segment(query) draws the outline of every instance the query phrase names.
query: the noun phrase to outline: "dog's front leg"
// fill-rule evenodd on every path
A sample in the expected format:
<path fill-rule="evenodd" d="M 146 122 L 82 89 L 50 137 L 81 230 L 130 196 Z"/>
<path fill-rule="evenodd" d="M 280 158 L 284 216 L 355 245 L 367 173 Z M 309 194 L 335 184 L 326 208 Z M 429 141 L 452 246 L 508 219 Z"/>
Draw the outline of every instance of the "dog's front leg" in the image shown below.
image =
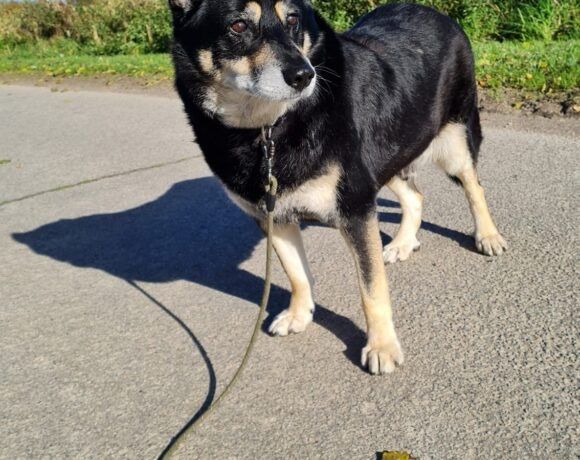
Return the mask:
<path fill-rule="evenodd" d="M 273 246 L 290 281 L 292 293 L 289 307 L 278 315 L 269 327 L 269 332 L 274 335 L 285 336 L 291 333 L 303 332 L 312 321 L 315 306 L 312 295 L 312 277 L 309 270 L 299 226 L 295 224 L 280 225 L 276 224 L 273 229 Z"/>
<path fill-rule="evenodd" d="M 367 325 L 368 341 L 362 352 L 362 366 L 367 367 L 372 374 L 382 374 L 392 372 L 397 364 L 403 364 L 403 354 L 394 329 L 388 286 L 382 253 L 382 246 L 376 213 L 372 212 L 369 216 L 352 218 L 347 223 L 342 229 L 342 233 L 353 254 L 357 270 L 364 312 Z"/>

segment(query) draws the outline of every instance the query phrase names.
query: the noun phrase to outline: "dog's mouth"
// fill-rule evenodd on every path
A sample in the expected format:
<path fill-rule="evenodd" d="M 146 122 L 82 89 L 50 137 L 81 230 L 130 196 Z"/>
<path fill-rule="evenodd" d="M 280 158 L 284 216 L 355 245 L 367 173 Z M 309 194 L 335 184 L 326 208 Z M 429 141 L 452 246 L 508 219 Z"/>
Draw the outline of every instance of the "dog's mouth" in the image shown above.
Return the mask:
<path fill-rule="evenodd" d="M 254 97 L 259 98 L 270 101 L 274 101 L 287 102 L 291 103 L 300 101 L 300 100 L 308 98 L 314 92 L 315 84 L 313 84 L 311 88 L 307 88 L 301 91 L 293 93 L 287 94 L 282 94 L 279 88 L 273 87 L 268 87 L 254 88 L 249 91 L 248 90 L 248 94 Z"/>
<path fill-rule="evenodd" d="M 313 68 L 307 77 L 302 79 L 297 82 L 287 75 L 277 66 L 265 67 L 258 75 L 252 75 L 226 74 L 222 82 L 224 86 L 241 94 L 266 101 L 277 102 L 295 103 L 301 100 L 309 97 L 314 93 L 317 82 L 317 75 Z"/>

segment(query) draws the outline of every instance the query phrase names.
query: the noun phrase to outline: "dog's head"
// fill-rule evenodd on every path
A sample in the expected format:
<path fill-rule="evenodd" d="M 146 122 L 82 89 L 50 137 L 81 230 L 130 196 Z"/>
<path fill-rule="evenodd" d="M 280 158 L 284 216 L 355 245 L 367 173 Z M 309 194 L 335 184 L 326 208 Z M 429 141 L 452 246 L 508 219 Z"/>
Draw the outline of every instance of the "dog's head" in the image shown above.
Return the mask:
<path fill-rule="evenodd" d="M 307 0 L 168 0 L 173 14 L 175 39 L 174 56 L 178 73 L 185 57 L 189 71 L 195 76 L 194 83 L 204 89 L 197 92 L 203 107 L 208 111 L 221 117 L 226 124 L 238 127 L 256 127 L 273 122 L 298 101 L 310 97 L 316 88 L 317 78 L 315 69 L 310 59 L 310 54 L 320 37 L 314 12 Z"/>

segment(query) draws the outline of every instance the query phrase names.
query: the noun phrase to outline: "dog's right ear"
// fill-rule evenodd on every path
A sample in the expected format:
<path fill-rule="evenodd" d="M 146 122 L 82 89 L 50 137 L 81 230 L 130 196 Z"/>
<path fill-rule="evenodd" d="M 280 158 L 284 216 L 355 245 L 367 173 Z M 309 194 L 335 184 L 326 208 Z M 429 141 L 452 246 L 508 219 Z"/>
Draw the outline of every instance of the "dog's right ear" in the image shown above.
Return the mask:
<path fill-rule="evenodd" d="M 172 12 L 174 21 L 178 22 L 191 13 L 196 11 L 199 7 L 203 0 L 168 0 L 170 8 Z"/>

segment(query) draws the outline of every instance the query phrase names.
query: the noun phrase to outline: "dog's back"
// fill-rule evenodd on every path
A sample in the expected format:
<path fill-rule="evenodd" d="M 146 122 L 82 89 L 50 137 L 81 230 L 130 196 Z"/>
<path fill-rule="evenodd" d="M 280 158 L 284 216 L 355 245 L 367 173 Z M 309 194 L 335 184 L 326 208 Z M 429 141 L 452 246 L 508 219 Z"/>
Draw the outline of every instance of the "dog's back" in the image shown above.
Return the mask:
<path fill-rule="evenodd" d="M 353 78 L 360 79 L 360 75 L 370 75 L 374 81 L 371 85 L 380 86 L 385 103 L 385 139 L 396 139 L 403 150 L 396 155 L 398 160 L 394 164 L 391 156 L 385 159 L 389 166 L 388 170 L 378 174 L 389 178 L 395 169 L 401 169 L 418 157 L 449 122 L 465 125 L 471 157 L 476 161 L 482 139 L 477 103 L 477 92 L 474 71 L 474 60 L 468 39 L 457 23 L 448 17 L 428 7 L 408 4 L 395 5 L 391 4 L 377 8 L 360 19 L 354 27 L 342 35 L 346 45 L 344 48 L 350 70 L 359 75 Z M 361 46 L 370 50 L 381 65 L 381 74 L 369 64 L 368 56 L 359 52 Z M 360 104 L 368 105 L 368 100 L 361 100 Z"/>

